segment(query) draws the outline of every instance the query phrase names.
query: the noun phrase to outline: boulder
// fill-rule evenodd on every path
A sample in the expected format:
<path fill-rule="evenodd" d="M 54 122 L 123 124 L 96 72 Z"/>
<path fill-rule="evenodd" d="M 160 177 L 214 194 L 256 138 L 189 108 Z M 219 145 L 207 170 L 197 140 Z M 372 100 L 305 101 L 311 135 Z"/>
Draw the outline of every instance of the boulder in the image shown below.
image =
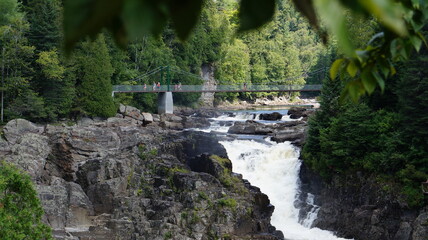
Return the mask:
<path fill-rule="evenodd" d="M 183 121 L 184 128 L 205 128 L 210 126 L 210 124 L 209 120 L 205 118 L 195 117 L 185 117 L 184 116 Z"/>
<path fill-rule="evenodd" d="M 153 117 L 151 113 L 143 112 L 140 114 L 143 116 L 144 120 L 143 120 L 145 124 L 148 124 L 154 122 L 154 121 Z"/>
<path fill-rule="evenodd" d="M 259 119 L 262 120 L 274 121 L 281 120 L 281 119 L 283 115 L 278 112 L 275 112 L 271 113 L 266 113 L 260 114 Z"/>
<path fill-rule="evenodd" d="M 28 133 L 35 133 L 39 134 L 43 133 L 44 129 L 43 127 L 39 127 L 37 126 L 31 122 L 24 119 L 15 119 L 10 121 L 3 127 L 4 136 L 9 143 L 12 144 L 16 143 L 22 136 Z"/>
<path fill-rule="evenodd" d="M 80 126 L 88 126 L 94 123 L 95 121 L 92 119 L 88 117 L 83 117 L 77 121 L 77 124 Z"/>
<path fill-rule="evenodd" d="M 248 120 L 244 122 L 235 122 L 233 126 L 229 128 L 228 133 L 237 134 L 241 134 L 260 135 L 266 135 L 272 133 L 273 131 L 274 126 L 272 125 L 266 125 L 252 120 Z"/>
<path fill-rule="evenodd" d="M 119 109 L 119 113 L 124 114 L 125 114 L 126 110 L 126 106 L 122 104 L 120 104 Z"/>
<path fill-rule="evenodd" d="M 164 128 L 175 130 L 183 130 L 184 128 L 182 123 L 181 122 L 177 122 L 163 121 L 165 122 L 161 122 L 160 126 Z"/>
<path fill-rule="evenodd" d="M 288 110 L 288 115 L 290 115 L 290 118 L 293 119 L 298 119 L 302 117 L 307 117 L 306 108 L 297 107 L 293 107 Z"/>
<path fill-rule="evenodd" d="M 137 125 L 138 123 L 138 121 L 132 118 L 128 117 L 122 118 L 115 117 L 111 117 L 107 119 L 106 124 L 107 127 L 113 127 L 124 126 L 128 126 Z"/>
<path fill-rule="evenodd" d="M 6 156 L 5 160 L 12 163 L 30 174 L 33 179 L 38 179 L 42 176 L 43 172 L 46 162 L 46 160 L 51 151 L 51 148 L 48 143 L 48 137 L 37 134 L 32 133 L 28 133 L 23 135 L 19 141 L 19 143 L 14 144 L 11 148 L 11 155 Z"/>
<path fill-rule="evenodd" d="M 271 140 L 276 142 L 279 143 L 287 141 L 290 141 L 298 145 L 301 145 L 299 144 L 303 143 L 304 137 L 304 133 L 302 132 L 291 132 L 289 133 L 282 132 L 278 133 L 273 136 L 272 136 Z"/>
<path fill-rule="evenodd" d="M 221 114 L 217 111 L 209 109 L 197 109 L 193 115 L 193 116 L 198 117 L 210 118 L 214 118 L 220 116 Z"/>
<path fill-rule="evenodd" d="M 134 107 L 130 106 L 126 106 L 125 110 L 123 114 L 126 116 L 130 117 L 139 121 L 143 121 L 144 119 L 143 115 L 141 115 L 141 111 L 138 109 Z"/>
<path fill-rule="evenodd" d="M 153 120 L 153 122 L 160 122 L 160 118 L 161 119 L 159 114 L 152 114 Z"/>

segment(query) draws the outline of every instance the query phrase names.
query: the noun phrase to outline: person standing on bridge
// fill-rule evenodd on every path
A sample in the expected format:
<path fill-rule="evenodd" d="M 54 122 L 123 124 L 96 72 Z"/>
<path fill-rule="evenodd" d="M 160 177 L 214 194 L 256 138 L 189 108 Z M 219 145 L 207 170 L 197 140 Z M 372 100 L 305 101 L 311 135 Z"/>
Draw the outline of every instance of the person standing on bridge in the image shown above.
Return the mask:
<path fill-rule="evenodd" d="M 182 85 L 180 81 L 178 84 L 178 90 L 181 90 L 181 87 Z"/>
<path fill-rule="evenodd" d="M 161 85 L 159 81 L 157 84 L 158 91 L 159 90 L 160 90 Z"/>
<path fill-rule="evenodd" d="M 147 87 L 146 83 L 144 83 L 144 85 L 143 90 L 146 91 Z"/>
<path fill-rule="evenodd" d="M 157 90 L 156 89 L 156 84 L 157 83 L 153 82 L 153 91 Z"/>
<path fill-rule="evenodd" d="M 245 82 L 244 81 L 243 88 L 244 91 L 247 90 L 247 83 Z"/>

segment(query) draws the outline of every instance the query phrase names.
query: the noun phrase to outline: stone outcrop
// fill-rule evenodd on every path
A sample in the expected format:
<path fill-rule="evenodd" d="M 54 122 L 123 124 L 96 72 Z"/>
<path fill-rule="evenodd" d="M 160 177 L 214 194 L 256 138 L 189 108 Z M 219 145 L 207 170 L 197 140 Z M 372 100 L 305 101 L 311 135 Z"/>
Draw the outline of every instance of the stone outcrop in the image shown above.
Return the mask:
<path fill-rule="evenodd" d="M 217 85 L 217 83 L 214 77 L 215 72 L 215 68 L 213 64 L 203 64 L 201 67 L 201 76 L 204 81 L 203 84 L 203 88 L 211 89 Z M 213 107 L 214 101 L 214 97 L 215 93 L 209 92 L 204 92 L 201 94 L 200 101 L 202 106 L 205 107 Z"/>
<path fill-rule="evenodd" d="M 170 115 L 152 115 L 152 120 L 137 110 L 121 105 L 121 114 L 107 120 L 87 119 L 74 126 L 58 125 L 50 125 L 39 127 L 24 120 L 15 120 L 7 124 L 5 131 L 6 140 L 0 140 L 0 157 L 21 167 L 30 174 L 35 183 L 45 212 L 44 221 L 52 227 L 55 238 L 67 240 L 90 239 L 141 239 L 154 240 L 175 239 L 179 240 L 198 239 L 253 239 L 276 240 L 284 237 L 269 223 L 273 208 L 268 199 L 258 188 L 252 186 L 239 175 L 232 173 L 230 161 L 226 157 L 226 152 L 215 137 L 206 133 L 179 132 L 169 129 L 173 127 L 166 122 L 181 124 L 177 129 L 181 129 L 192 121 L 187 118 Z M 194 124 L 206 124 L 197 117 Z"/>
<path fill-rule="evenodd" d="M 287 114 L 289 115 L 291 119 L 296 119 L 303 118 L 303 120 L 307 120 L 307 118 L 313 114 L 315 113 L 314 109 L 309 109 L 298 107 L 293 107 L 289 109 Z"/>
<path fill-rule="evenodd" d="M 295 145 L 301 146 L 304 141 L 305 135 L 306 123 L 301 121 L 282 122 L 274 124 L 265 124 L 252 120 L 248 120 L 244 122 L 235 122 L 234 125 L 229 128 L 228 133 L 237 134 L 263 135 L 271 136 L 271 140 L 277 142 L 291 141 Z"/>
<path fill-rule="evenodd" d="M 349 175 L 344 179 L 336 177 L 328 184 L 303 164 L 301 169 L 300 176 L 302 183 L 302 193 L 300 197 L 302 210 L 306 210 L 304 202 L 307 192 L 315 193 L 315 204 L 320 206 L 318 217 L 314 222 L 313 227 L 318 227 L 336 232 L 339 236 L 347 238 L 374 240 L 383 240 L 387 239 L 396 240 L 423 240 L 428 239 L 428 211 L 427 207 L 417 210 L 409 208 L 406 204 L 386 191 L 370 176 L 365 176 L 361 173 L 354 175 Z"/>

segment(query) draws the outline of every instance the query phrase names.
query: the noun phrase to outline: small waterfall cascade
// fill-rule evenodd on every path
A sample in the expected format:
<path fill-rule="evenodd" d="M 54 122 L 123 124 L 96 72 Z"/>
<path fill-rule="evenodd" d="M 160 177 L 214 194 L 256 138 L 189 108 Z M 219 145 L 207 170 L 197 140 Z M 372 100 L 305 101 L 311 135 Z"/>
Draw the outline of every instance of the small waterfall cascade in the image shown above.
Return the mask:
<path fill-rule="evenodd" d="M 222 141 L 220 142 L 225 148 L 233 166 L 233 172 L 239 173 L 253 185 L 259 187 L 269 198 L 271 202 L 275 207 L 271 220 L 272 225 L 283 232 L 285 239 L 290 240 L 344 240 L 346 239 L 336 237 L 332 232 L 316 228 L 311 228 L 320 208 L 314 202 L 315 195 L 308 193 L 306 199 L 306 204 L 311 209 L 304 218 L 299 220 L 299 210 L 296 206 L 297 199 L 300 191 L 300 186 L 299 173 L 301 164 L 301 160 L 299 159 L 300 149 L 294 146 L 289 142 L 280 143 L 272 142 L 267 138 L 261 141 L 260 138 L 250 139 L 237 139 L 230 141 Z M 202 131 L 211 132 L 209 131 L 225 134 L 233 121 L 258 120 L 259 113 L 250 112 L 252 113 L 242 113 L 231 115 L 225 115 L 211 120 L 211 127 Z M 280 121 L 293 121 L 285 116 Z M 228 120 L 230 124 L 225 124 Z"/>

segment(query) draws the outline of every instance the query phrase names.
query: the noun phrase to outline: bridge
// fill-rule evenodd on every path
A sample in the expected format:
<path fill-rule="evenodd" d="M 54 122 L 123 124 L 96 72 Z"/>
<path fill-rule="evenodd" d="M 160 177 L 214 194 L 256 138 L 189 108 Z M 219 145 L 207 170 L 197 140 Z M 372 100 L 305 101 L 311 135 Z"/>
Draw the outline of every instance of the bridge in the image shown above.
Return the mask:
<path fill-rule="evenodd" d="M 200 80 L 204 78 L 195 74 L 185 72 L 181 70 L 173 70 L 168 67 L 159 67 L 149 72 L 137 79 L 139 83 L 138 85 L 114 85 L 112 91 L 112 97 L 117 93 L 158 93 L 158 113 L 173 113 L 173 101 L 172 92 L 191 93 L 199 92 L 202 93 L 230 92 L 317 92 L 321 91 L 322 85 L 309 85 L 277 84 L 280 83 L 289 82 L 294 79 L 307 77 L 312 74 L 324 73 L 326 69 L 317 70 L 310 73 L 306 73 L 290 78 L 279 81 L 271 81 L 270 84 L 261 84 L 241 83 L 225 84 L 220 81 L 215 81 L 223 84 L 216 85 L 182 85 L 180 81 L 175 80 L 171 81 L 171 72 L 176 74 L 184 74 Z M 161 75 L 156 80 L 162 80 L 156 82 L 163 83 L 158 85 L 153 79 L 148 78 L 156 74 Z M 153 84 L 142 83 L 145 81 L 148 82 L 152 81 Z M 175 82 L 172 85 L 171 82 Z"/>

